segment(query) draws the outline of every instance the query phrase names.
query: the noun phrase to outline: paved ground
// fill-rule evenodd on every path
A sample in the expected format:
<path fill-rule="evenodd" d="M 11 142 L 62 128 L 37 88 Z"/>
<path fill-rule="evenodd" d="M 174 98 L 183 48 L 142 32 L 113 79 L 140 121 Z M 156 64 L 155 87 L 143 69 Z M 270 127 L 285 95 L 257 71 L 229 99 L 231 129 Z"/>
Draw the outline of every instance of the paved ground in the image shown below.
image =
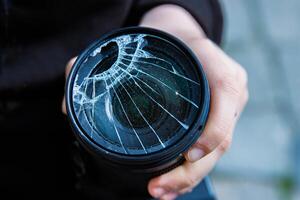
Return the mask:
<path fill-rule="evenodd" d="M 236 129 L 232 148 L 223 158 L 216 168 L 212 176 L 216 192 L 220 200 L 253 200 L 300 199 L 300 102 L 300 76 L 300 0 L 222 0 L 226 21 L 226 27 L 223 45 L 226 52 L 237 60 L 247 69 L 249 77 L 250 97 L 249 103 Z"/>

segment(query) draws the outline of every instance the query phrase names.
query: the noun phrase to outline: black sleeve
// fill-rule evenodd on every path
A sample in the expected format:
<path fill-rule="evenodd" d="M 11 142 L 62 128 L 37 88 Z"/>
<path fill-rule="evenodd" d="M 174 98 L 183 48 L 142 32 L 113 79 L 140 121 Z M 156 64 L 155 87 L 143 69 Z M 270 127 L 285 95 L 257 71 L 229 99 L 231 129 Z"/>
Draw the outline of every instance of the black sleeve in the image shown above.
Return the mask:
<path fill-rule="evenodd" d="M 182 7 L 188 11 L 196 20 L 201 26 L 208 37 L 216 43 L 219 44 L 221 43 L 223 27 L 223 17 L 220 5 L 218 0 L 136 0 L 133 4 L 132 9 L 129 15 L 127 20 L 126 25 L 137 25 L 144 14 L 151 9 L 157 6 L 164 4 L 174 4 Z"/>

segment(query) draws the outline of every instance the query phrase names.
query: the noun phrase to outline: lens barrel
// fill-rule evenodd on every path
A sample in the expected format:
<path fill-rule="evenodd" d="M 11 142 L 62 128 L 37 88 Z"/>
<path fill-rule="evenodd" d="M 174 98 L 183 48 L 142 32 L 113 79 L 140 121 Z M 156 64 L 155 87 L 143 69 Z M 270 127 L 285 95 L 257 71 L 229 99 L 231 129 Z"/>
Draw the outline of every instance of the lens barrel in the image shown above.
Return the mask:
<path fill-rule="evenodd" d="M 204 127 L 208 116 L 210 96 L 208 82 L 199 61 L 193 53 L 183 42 L 164 32 L 153 29 L 141 27 L 132 27 L 118 30 L 107 34 L 95 42 L 79 55 L 71 70 L 66 83 L 66 102 L 68 117 L 77 139 L 95 158 L 117 167 L 130 170 L 131 172 L 154 173 L 160 173 L 182 163 L 184 159 L 182 155 L 199 137 Z"/>

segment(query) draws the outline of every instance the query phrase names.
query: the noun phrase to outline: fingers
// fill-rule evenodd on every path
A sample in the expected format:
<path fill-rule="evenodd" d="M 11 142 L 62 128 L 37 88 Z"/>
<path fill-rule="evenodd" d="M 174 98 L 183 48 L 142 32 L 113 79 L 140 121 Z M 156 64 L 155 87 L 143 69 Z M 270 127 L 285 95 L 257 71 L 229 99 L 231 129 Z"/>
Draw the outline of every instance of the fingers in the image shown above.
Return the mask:
<path fill-rule="evenodd" d="M 66 111 L 66 106 L 65 99 L 65 95 L 63 96 L 62 105 L 62 110 L 63 114 L 67 115 L 65 114 L 67 114 Z"/>
<path fill-rule="evenodd" d="M 67 78 L 68 74 L 69 74 L 71 69 L 77 58 L 78 57 L 74 57 L 70 59 L 67 64 L 65 70 L 65 78 Z"/>
<path fill-rule="evenodd" d="M 193 146 L 184 154 L 187 160 L 191 162 L 195 162 L 207 154 L 213 151 L 224 139 L 227 135 L 232 133 L 239 115 L 243 108 L 248 98 L 247 83 L 247 76 L 245 71 L 235 62 L 224 53 L 215 45 L 207 39 L 203 39 L 199 42 L 195 42 L 191 46 L 203 65 L 208 80 L 210 84 L 211 94 L 211 104 L 209 116 L 203 133 Z"/>
<path fill-rule="evenodd" d="M 198 160 L 215 149 L 221 142 L 225 138 L 227 134 L 232 134 L 233 128 L 236 122 L 237 117 L 234 115 L 237 111 L 238 105 L 237 106 L 238 100 L 230 96 L 225 94 L 221 91 L 216 90 L 211 92 L 212 97 L 211 100 L 211 107 L 208 120 L 205 126 L 205 128 L 201 136 L 185 155 L 186 159 L 192 162 L 194 162 Z"/>
<path fill-rule="evenodd" d="M 65 71 L 65 78 L 67 78 L 68 74 L 69 74 L 72 67 L 75 62 L 75 61 L 77 57 L 73 57 L 75 58 L 70 59 L 66 66 Z M 62 101 L 62 112 L 65 114 L 67 114 L 66 111 L 65 96 L 65 94 Z"/>
<path fill-rule="evenodd" d="M 149 193 L 156 198 L 165 199 L 167 200 L 176 198 L 176 196 L 192 190 L 212 169 L 216 163 L 220 158 L 226 151 L 230 147 L 231 141 L 231 135 L 227 135 L 225 139 L 220 143 L 216 149 L 205 157 L 198 161 L 193 163 L 189 162 L 186 162 L 182 165 L 165 174 L 153 179 L 149 182 L 148 189 Z"/>

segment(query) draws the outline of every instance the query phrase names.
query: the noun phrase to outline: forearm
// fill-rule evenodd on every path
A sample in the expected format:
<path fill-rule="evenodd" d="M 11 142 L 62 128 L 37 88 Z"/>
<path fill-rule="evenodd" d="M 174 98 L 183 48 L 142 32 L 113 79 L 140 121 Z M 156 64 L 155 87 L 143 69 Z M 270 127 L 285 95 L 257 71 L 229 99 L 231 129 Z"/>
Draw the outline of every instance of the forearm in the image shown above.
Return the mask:
<path fill-rule="evenodd" d="M 143 17 L 140 23 L 140 26 L 152 27 L 169 33 L 177 37 L 186 43 L 195 40 L 206 38 L 204 31 L 191 14 L 184 9 L 178 6 L 170 4 L 166 4 L 154 8 L 147 12 Z"/>

